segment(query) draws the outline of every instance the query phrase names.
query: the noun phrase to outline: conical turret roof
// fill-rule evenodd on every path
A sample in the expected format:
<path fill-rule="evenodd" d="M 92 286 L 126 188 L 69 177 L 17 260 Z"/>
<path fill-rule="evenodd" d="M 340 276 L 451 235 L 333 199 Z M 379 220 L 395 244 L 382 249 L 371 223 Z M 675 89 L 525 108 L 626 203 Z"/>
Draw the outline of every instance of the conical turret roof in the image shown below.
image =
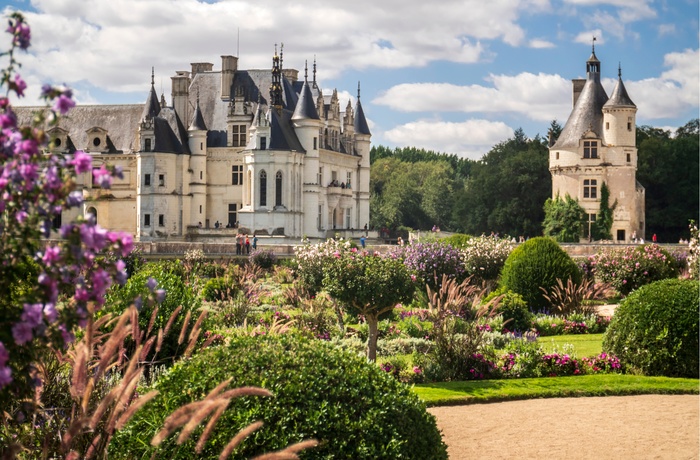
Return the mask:
<path fill-rule="evenodd" d="M 360 98 L 360 84 L 358 81 L 358 89 L 357 102 L 355 107 L 354 130 L 356 134 L 371 135 L 371 133 L 366 119 L 364 113 L 361 103 Z"/>
<path fill-rule="evenodd" d="M 147 119 L 151 119 L 157 116 L 160 112 L 161 108 L 158 97 L 155 90 L 154 85 L 154 72 L 152 68 L 152 73 L 151 86 L 150 91 L 145 104 L 141 119 L 143 120 Z"/>
<path fill-rule="evenodd" d="M 203 119 L 202 113 L 200 107 L 199 100 L 197 100 L 195 110 L 193 116 L 192 121 L 188 129 L 189 130 L 207 131 L 206 125 Z"/>
<path fill-rule="evenodd" d="M 314 119 L 318 120 L 319 118 L 314 99 L 307 81 L 305 80 L 302 87 L 294 112 L 291 118 L 292 120 L 309 119 Z"/>
<path fill-rule="evenodd" d="M 614 88 L 611 96 L 609 100 L 605 103 L 605 107 L 636 107 L 627 92 L 621 77 L 621 68 L 618 71 L 618 80 Z"/>

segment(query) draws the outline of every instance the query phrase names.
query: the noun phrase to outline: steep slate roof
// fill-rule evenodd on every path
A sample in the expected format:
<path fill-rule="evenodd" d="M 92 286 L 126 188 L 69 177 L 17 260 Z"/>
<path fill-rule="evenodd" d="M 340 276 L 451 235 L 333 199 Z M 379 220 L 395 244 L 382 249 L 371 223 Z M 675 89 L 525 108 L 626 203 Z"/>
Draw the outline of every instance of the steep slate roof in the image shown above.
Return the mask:
<path fill-rule="evenodd" d="M 161 108 L 158 97 L 152 83 L 151 88 L 144 107 L 141 119 L 153 118 L 159 114 Z"/>
<path fill-rule="evenodd" d="M 314 119 L 318 120 L 319 116 L 316 109 L 316 105 L 308 83 L 304 81 L 294 112 L 291 118 L 292 120 L 305 119 Z"/>
<path fill-rule="evenodd" d="M 304 153 L 306 152 L 302 146 L 292 126 L 291 121 L 292 112 L 283 108 L 279 113 L 274 109 L 268 110 L 268 116 L 270 120 L 270 139 L 268 145 L 268 150 L 292 150 Z"/>
<path fill-rule="evenodd" d="M 354 112 L 354 130 L 356 134 L 372 135 L 365 117 L 359 97 L 358 97 Z"/>
<path fill-rule="evenodd" d="M 187 131 L 173 108 L 162 108 L 159 116 L 154 119 L 155 146 L 154 151 L 181 154 L 190 154 Z"/>
<path fill-rule="evenodd" d="M 610 98 L 604 105 L 606 107 L 636 107 L 636 106 L 631 99 L 628 94 L 622 80 L 621 75 L 621 71 L 618 74 L 618 81 L 617 81 Z"/>
<path fill-rule="evenodd" d="M 297 105 L 298 99 L 297 92 L 295 89 L 293 84 L 282 74 L 282 78 L 283 98 L 284 108 L 291 110 L 294 110 Z"/>
<path fill-rule="evenodd" d="M 588 130 L 592 131 L 599 138 L 603 138 L 603 119 L 602 108 L 609 98 L 600 82 L 600 74 L 597 72 L 588 72 L 587 80 L 569 117 L 556 143 L 550 148 L 555 149 L 577 148 L 579 145 L 579 141 Z M 594 62 L 598 61 L 594 53 L 588 62 Z"/>
<path fill-rule="evenodd" d="M 109 153 L 127 153 L 140 149 L 136 142 L 136 136 L 144 108 L 144 104 L 130 104 L 128 105 L 78 105 L 71 109 L 66 116 L 60 118 L 58 126 L 68 132 L 70 143 L 78 150 L 89 148 L 87 130 L 94 127 L 99 127 L 107 130 L 108 141 L 114 146 Z M 37 111 L 48 110 L 44 107 L 14 107 L 19 126 L 26 126 L 30 124 L 34 113 Z"/>
<path fill-rule="evenodd" d="M 199 101 L 197 102 L 190 126 L 189 125 L 189 130 L 196 130 L 205 131 L 207 130 L 205 122 L 204 122 L 200 108 Z"/>

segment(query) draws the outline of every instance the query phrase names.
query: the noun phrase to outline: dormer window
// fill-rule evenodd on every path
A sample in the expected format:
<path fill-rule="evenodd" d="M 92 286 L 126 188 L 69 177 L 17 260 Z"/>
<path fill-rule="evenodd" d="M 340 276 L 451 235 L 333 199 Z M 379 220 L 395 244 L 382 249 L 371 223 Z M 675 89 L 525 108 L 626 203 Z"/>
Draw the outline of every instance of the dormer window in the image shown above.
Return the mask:
<path fill-rule="evenodd" d="M 593 159 L 598 158 L 598 141 L 584 141 L 583 158 L 589 159 Z"/>
<path fill-rule="evenodd" d="M 94 151 L 99 151 L 103 152 L 107 150 L 107 132 L 105 129 L 98 127 L 94 127 L 87 130 L 88 142 L 88 146 L 89 150 Z"/>
<path fill-rule="evenodd" d="M 50 129 L 47 133 L 51 139 L 50 144 L 50 149 L 55 150 L 64 151 L 68 149 L 68 132 L 62 128 L 57 127 Z"/>

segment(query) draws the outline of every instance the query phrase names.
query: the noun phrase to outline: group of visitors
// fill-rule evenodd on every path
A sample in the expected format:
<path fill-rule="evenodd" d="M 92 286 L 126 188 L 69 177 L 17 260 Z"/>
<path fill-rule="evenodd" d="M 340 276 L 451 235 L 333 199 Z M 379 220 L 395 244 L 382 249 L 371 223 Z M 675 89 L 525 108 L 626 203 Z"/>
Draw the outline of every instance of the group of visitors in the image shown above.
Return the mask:
<path fill-rule="evenodd" d="M 257 249 L 257 245 L 258 239 L 254 233 L 252 240 L 252 245 L 250 239 L 247 234 L 242 234 L 240 233 L 236 235 L 236 255 L 250 255 L 251 245 L 253 250 Z"/>
<path fill-rule="evenodd" d="M 351 185 L 349 181 L 348 180 L 347 185 L 345 182 L 339 183 L 338 180 L 334 179 L 329 183 L 329 187 L 339 187 L 342 189 L 350 189 L 351 187 Z"/>

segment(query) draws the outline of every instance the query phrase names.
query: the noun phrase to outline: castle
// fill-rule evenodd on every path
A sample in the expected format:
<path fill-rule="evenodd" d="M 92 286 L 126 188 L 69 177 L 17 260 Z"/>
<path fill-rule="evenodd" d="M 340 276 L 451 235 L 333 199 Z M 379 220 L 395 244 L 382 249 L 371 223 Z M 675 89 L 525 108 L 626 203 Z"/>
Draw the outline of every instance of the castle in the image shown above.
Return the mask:
<path fill-rule="evenodd" d="M 192 63 L 190 71 L 178 71 L 172 78 L 172 104 L 168 106 L 163 95 L 159 99 L 155 91 L 153 69 L 150 89 L 145 104 L 86 106 L 77 106 L 49 132 L 52 152 L 67 154 L 82 150 L 91 154 L 94 168 L 100 168 L 102 164 L 117 165 L 123 169 L 123 179 L 116 179 L 110 189 L 100 189 L 89 172 L 78 177 L 78 187 L 83 189 L 84 209 L 64 211 L 61 219 L 71 220 L 81 214 L 92 214 L 102 227 L 131 233 L 139 241 L 194 240 L 207 229 L 233 227 L 244 233 L 295 238 L 324 238 L 343 229 L 362 229 L 369 221 L 370 131 L 361 105 L 359 83 L 355 108 L 349 103 L 342 111 L 336 89 L 330 96 L 323 94 L 317 83 L 315 60 L 311 82 L 306 66 L 303 80 L 299 80 L 297 70 L 283 68 L 283 48 L 278 54 L 276 47 L 270 70 L 239 70 L 237 56 L 221 56 L 221 70 L 215 71 L 212 63 Z M 27 123 L 34 109 L 25 107 L 18 110 L 19 121 Z"/>
<path fill-rule="evenodd" d="M 600 82 L 601 62 L 596 58 L 595 47 L 586 63 L 587 79 L 573 79 L 573 109 L 561 133 L 554 143 L 550 140 L 549 167 L 552 177 L 552 198 L 563 197 L 567 194 L 576 199 L 586 212 L 583 237 L 588 237 L 599 212 L 601 188 L 605 183 L 610 192 L 610 206 L 614 206 L 612 232 L 613 241 L 628 242 L 636 236 L 643 239 L 645 228 L 645 189 L 636 179 L 637 161 L 636 134 L 636 117 L 637 108 L 627 93 L 618 68 L 618 80 L 609 98 Z"/>

